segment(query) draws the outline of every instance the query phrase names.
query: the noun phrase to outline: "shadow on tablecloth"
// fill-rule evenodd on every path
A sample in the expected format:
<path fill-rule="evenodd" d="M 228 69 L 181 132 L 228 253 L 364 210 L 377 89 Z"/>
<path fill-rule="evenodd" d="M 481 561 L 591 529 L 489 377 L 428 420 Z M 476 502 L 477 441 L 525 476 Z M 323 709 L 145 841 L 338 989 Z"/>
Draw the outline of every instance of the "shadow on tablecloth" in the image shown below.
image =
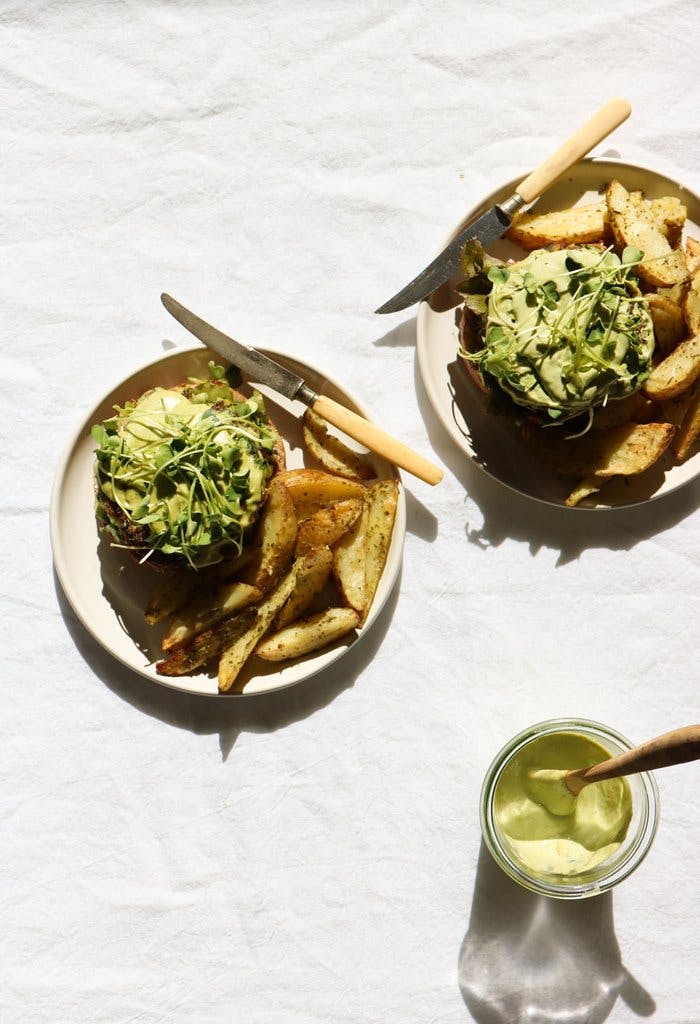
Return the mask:
<path fill-rule="evenodd" d="M 414 364 L 414 381 L 419 408 L 433 449 L 459 482 L 480 511 L 482 522 L 478 524 L 467 521 L 464 526 L 467 541 L 481 548 L 496 547 L 509 538 L 528 543 L 532 555 L 544 547 L 559 551 L 557 566 L 577 560 L 586 549 L 630 550 L 641 541 L 669 529 L 700 507 L 700 479 L 694 480 L 674 491 L 645 504 L 590 512 L 574 511 L 537 501 L 504 486 L 476 465 L 456 447 L 434 412 L 421 377 L 416 356 Z M 412 318 L 395 327 L 374 342 L 377 346 L 402 348 L 416 346 L 416 319 Z"/>
<path fill-rule="evenodd" d="M 469 924 L 459 955 L 458 968 L 459 985 L 465 1002 L 476 1024 L 529 1024 L 533 1021 L 565 1021 L 569 1024 L 600 1024 L 607 1018 L 619 996 L 636 1016 L 647 1017 L 655 1011 L 655 1000 L 625 969 L 614 927 L 612 893 L 577 901 L 556 900 L 530 893 L 503 874 L 482 842 Z"/>
<path fill-rule="evenodd" d="M 362 640 L 351 647 L 342 659 L 310 678 L 281 691 L 226 698 L 186 693 L 163 686 L 134 672 L 101 647 L 76 616 L 54 570 L 54 584 L 62 616 L 80 654 L 97 677 L 117 696 L 140 711 L 177 728 L 187 729 L 196 734 L 217 734 L 224 763 L 241 732 L 268 733 L 308 717 L 329 704 L 342 692 L 351 687 L 374 657 L 391 622 L 400 590 L 401 573 L 380 613 Z"/>

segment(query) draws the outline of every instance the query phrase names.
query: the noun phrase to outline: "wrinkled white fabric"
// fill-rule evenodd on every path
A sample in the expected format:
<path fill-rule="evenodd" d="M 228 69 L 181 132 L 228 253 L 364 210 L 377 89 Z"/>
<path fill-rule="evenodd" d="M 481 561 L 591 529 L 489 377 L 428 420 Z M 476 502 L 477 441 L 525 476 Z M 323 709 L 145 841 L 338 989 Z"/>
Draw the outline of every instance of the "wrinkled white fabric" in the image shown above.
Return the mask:
<path fill-rule="evenodd" d="M 464 1021 L 630 1021 L 651 1013 L 658 1024 L 697 1021 L 700 1002 L 697 884 L 699 827 L 692 765 L 659 774 L 663 820 L 649 859 L 610 899 L 575 906 L 541 905 L 510 884 L 480 849 L 478 794 L 488 762 L 509 736 L 539 719 L 568 714 L 601 719 L 637 740 L 697 719 L 698 487 L 626 513 L 574 516 L 515 497 L 464 462 L 430 410 L 415 367 L 415 311 L 381 319 L 372 311 L 421 267 L 468 208 L 496 185 L 529 168 L 612 94 L 628 95 L 634 116 L 602 147 L 700 188 L 697 66 L 698 7 L 690 0 L 621 0 L 611 5 L 549 2 L 264 3 L 35 1 L 0 4 L 2 397 L 3 651 L 1 1021 L 8 1024 L 244 1024 L 459 1024 Z M 80 628 L 52 577 L 47 508 L 53 472 L 71 433 L 100 396 L 179 334 L 158 303 L 164 289 L 251 343 L 283 349 L 325 369 L 365 402 L 387 429 L 446 467 L 445 481 L 434 490 L 406 476 L 408 531 L 400 587 L 370 635 L 332 671 L 286 693 L 230 704 L 169 693 L 122 669 Z"/>

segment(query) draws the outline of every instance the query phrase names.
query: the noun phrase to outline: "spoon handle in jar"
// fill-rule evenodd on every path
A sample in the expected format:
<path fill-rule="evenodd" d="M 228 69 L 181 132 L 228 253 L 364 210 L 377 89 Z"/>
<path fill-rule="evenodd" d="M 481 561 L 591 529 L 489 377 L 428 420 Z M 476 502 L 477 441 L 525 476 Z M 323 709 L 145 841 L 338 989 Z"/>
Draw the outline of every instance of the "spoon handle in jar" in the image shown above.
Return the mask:
<path fill-rule="evenodd" d="M 586 769 L 578 769 L 567 774 L 564 781 L 569 789 L 576 794 L 585 786 L 591 783 L 674 765 L 700 759 L 700 723 L 673 730 Z"/>

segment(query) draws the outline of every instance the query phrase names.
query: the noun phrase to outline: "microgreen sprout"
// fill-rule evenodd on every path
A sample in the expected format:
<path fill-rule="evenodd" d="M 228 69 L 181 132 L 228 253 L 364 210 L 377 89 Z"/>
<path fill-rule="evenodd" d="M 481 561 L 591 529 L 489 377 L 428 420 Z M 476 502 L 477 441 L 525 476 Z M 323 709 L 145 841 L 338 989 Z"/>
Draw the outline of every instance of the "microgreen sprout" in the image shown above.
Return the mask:
<path fill-rule="evenodd" d="M 211 363 L 208 380 L 191 379 L 171 408 L 174 392 L 155 390 L 138 402 L 115 408 L 116 415 L 93 427 L 92 435 L 96 443 L 97 514 L 115 545 L 143 553 L 142 562 L 156 552 L 174 556 L 195 568 L 218 561 L 226 548 L 238 553 L 262 503 L 265 484 L 272 471 L 272 455 L 277 436 L 267 421 L 262 396 L 256 392 L 243 401 L 232 389 L 236 376 Z"/>
<path fill-rule="evenodd" d="M 462 285 L 466 307 L 477 320 L 484 346 L 475 351 L 461 354 L 476 364 L 486 377 L 494 379 L 516 403 L 545 416 L 554 425 L 586 412 L 590 426 L 592 408 L 609 399 L 620 398 L 638 389 L 648 375 L 654 342 L 653 327 L 634 270 L 645 260 L 641 251 L 629 245 L 619 257 L 612 249 L 583 245 L 567 250 L 536 250 L 521 262 L 505 266 L 480 264 L 476 251 L 470 252 L 470 264 L 488 285 L 478 304 L 467 300 L 470 290 Z"/>

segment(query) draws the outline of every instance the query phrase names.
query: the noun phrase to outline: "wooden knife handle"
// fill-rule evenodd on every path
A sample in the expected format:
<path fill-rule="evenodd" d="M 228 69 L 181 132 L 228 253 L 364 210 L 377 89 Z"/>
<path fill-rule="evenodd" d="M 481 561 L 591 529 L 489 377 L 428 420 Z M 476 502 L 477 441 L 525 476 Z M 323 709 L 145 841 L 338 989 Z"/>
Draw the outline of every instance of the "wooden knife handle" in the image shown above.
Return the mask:
<path fill-rule="evenodd" d="M 629 102 L 622 98 L 613 98 L 602 107 L 547 159 L 518 185 L 516 191 L 526 203 L 533 202 L 560 176 L 629 117 L 631 110 Z"/>
<path fill-rule="evenodd" d="M 320 394 L 312 406 L 315 412 L 349 436 L 397 466 L 431 485 L 437 484 L 443 478 L 443 471 L 438 467 L 372 423 L 326 396 Z"/>

